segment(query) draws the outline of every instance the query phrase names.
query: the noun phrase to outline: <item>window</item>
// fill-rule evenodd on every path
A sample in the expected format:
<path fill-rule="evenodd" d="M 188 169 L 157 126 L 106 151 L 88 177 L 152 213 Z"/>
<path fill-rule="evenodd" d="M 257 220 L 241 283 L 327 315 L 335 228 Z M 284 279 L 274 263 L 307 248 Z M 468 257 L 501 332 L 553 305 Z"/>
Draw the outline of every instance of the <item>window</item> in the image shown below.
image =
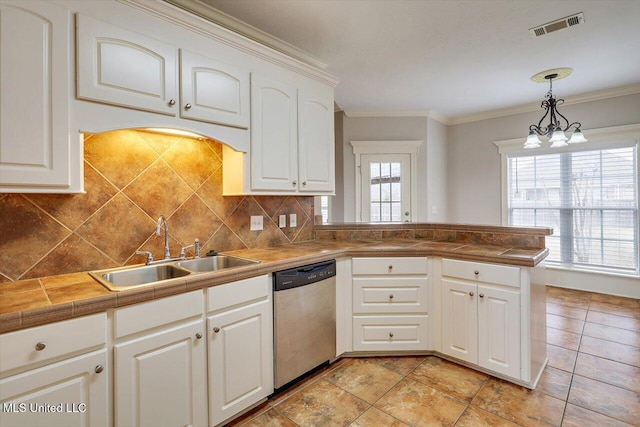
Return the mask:
<path fill-rule="evenodd" d="M 369 176 L 370 201 L 370 222 L 398 222 L 402 221 L 401 210 L 402 194 L 401 189 L 402 183 L 401 178 L 402 162 L 372 162 L 368 163 L 370 170 Z"/>
<path fill-rule="evenodd" d="M 545 239 L 550 250 L 549 261 L 572 266 L 600 268 L 625 272 L 638 272 L 638 156 L 636 143 L 610 145 L 616 148 L 590 149 L 585 145 L 583 151 L 566 151 L 531 155 L 527 152 L 507 156 L 507 184 L 508 224 L 515 226 L 548 226 L 554 228 L 554 234 Z"/>

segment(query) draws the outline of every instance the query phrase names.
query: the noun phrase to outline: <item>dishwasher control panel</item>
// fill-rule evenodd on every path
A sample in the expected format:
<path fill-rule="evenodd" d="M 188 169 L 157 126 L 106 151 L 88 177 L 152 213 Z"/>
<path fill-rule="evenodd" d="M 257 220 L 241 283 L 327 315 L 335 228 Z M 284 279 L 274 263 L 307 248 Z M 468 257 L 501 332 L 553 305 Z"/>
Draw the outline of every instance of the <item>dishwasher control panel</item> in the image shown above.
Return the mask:
<path fill-rule="evenodd" d="M 280 271 L 274 273 L 274 291 L 280 291 L 310 284 L 336 276 L 336 260 L 330 260 L 322 262 Z"/>

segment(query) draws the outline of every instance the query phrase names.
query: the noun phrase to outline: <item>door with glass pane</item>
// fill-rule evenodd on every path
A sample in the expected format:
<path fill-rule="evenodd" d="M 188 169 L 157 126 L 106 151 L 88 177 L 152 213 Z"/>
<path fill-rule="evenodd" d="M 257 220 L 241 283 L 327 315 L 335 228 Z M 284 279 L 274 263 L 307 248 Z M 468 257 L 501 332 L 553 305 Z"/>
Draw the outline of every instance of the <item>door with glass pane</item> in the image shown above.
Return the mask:
<path fill-rule="evenodd" d="M 411 217 L 410 206 L 411 183 L 410 178 L 410 154 L 376 154 L 366 155 L 362 154 L 361 159 L 361 167 L 362 185 L 361 192 L 362 196 L 361 221 L 366 222 L 409 222 Z"/>

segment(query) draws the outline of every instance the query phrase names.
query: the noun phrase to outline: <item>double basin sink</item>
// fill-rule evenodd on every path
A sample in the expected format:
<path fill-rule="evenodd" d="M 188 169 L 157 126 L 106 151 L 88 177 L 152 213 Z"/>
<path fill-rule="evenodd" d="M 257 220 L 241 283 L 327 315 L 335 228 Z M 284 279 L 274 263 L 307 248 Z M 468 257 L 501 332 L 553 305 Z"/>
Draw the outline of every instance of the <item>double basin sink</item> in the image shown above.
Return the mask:
<path fill-rule="evenodd" d="M 182 277 L 192 274 L 203 273 L 258 264 L 260 261 L 225 255 L 218 255 L 210 257 L 176 261 L 159 264 L 130 267 L 123 267 L 89 272 L 90 275 L 108 289 L 114 291 L 119 291 L 136 287 L 153 285 L 166 280 Z"/>

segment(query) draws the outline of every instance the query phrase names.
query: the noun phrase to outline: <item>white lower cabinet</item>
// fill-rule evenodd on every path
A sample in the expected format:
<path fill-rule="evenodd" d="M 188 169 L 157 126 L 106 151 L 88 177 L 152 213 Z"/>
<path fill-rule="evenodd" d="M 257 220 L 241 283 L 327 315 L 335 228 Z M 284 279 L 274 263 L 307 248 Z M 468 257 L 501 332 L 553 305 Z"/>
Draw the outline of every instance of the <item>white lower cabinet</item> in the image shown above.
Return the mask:
<path fill-rule="evenodd" d="M 441 281 L 442 343 L 442 350 L 445 354 L 507 376 L 520 379 L 521 364 L 520 289 L 519 268 L 445 259 L 443 263 L 443 277 Z M 500 284 L 482 282 L 485 275 L 491 277 Z"/>
<path fill-rule="evenodd" d="M 209 414 L 211 427 L 217 425 L 259 402 L 273 392 L 273 341 L 272 294 L 269 277 L 265 275 L 214 287 L 207 289 L 207 307 L 211 314 L 207 317 L 207 324 L 209 344 L 208 355 L 209 379 Z"/>
<path fill-rule="evenodd" d="M 21 330 L 0 335 L 0 424 L 4 427 L 22 426 L 29 427 L 40 425 L 53 426 L 109 426 L 111 418 L 111 409 L 108 388 L 110 374 L 106 345 L 106 313 L 102 313 Z"/>
<path fill-rule="evenodd" d="M 204 426 L 207 422 L 206 344 L 202 314 L 202 290 L 169 297 L 115 310 L 115 334 L 126 333 L 126 340 L 114 346 L 114 368 L 115 426 Z M 125 329 L 118 323 L 128 323 L 133 319 L 141 319 Z"/>
<path fill-rule="evenodd" d="M 354 258 L 352 262 L 353 284 L 352 307 L 353 351 L 423 351 L 428 349 L 428 311 L 427 307 L 428 297 L 428 265 L 426 257 L 400 257 L 396 258 Z"/>

